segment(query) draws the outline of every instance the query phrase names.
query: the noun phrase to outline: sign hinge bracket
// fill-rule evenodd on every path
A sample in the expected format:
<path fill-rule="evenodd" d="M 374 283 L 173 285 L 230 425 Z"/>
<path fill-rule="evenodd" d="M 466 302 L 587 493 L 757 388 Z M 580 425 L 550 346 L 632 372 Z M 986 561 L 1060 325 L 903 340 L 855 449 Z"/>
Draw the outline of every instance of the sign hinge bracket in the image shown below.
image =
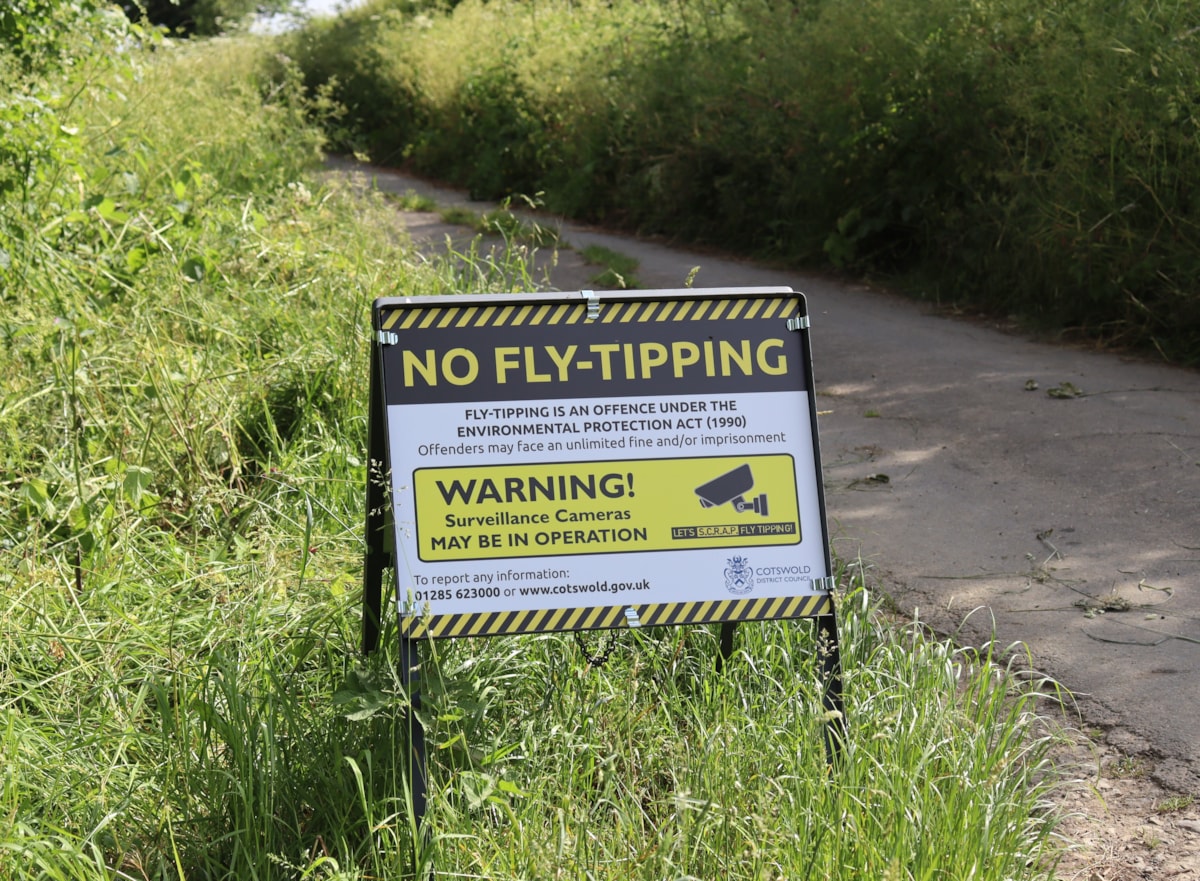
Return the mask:
<path fill-rule="evenodd" d="M 637 609 L 631 606 L 626 608 L 624 613 L 627 623 L 630 628 L 637 628 L 641 626 L 641 620 Z"/>
<path fill-rule="evenodd" d="M 794 331 L 807 330 L 810 326 L 810 318 L 806 315 L 801 315 L 787 319 L 786 326 L 789 331 Z"/>
<path fill-rule="evenodd" d="M 812 580 L 812 584 L 815 589 L 828 593 L 833 593 L 836 589 L 836 579 L 831 576 L 827 577 L 816 578 Z"/>
<path fill-rule="evenodd" d="M 375 333 L 375 341 L 382 345 L 388 346 L 397 344 L 399 340 L 398 334 L 392 331 L 380 330 Z"/>
<path fill-rule="evenodd" d="M 592 321 L 598 320 L 600 309 L 600 301 L 598 296 L 594 291 L 588 290 L 580 292 L 587 303 L 587 320 Z"/>

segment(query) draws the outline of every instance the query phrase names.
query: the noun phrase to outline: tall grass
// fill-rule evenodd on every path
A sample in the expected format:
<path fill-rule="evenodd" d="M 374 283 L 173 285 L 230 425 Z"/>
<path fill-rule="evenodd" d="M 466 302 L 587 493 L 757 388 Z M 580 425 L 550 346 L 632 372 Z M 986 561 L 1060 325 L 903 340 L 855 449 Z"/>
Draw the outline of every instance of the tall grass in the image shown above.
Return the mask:
<path fill-rule="evenodd" d="M 482 197 L 539 192 L 553 209 L 790 259 L 890 275 L 933 299 L 969 302 L 1103 340 L 1151 347 L 1178 361 L 1200 361 L 1200 300 L 1194 288 L 1200 230 L 1191 182 L 1200 174 L 1200 132 L 1194 98 L 1199 87 L 1200 12 L 1187 0 L 1142 4 L 1024 0 L 700 2 L 505 2 L 466 0 L 446 8 L 378 0 L 343 20 L 315 23 L 288 45 L 311 87 L 330 83 L 349 112 L 337 133 L 341 143 L 460 182 Z"/>
<path fill-rule="evenodd" d="M 433 265 L 414 257 L 381 201 L 322 184 L 312 173 L 322 137 L 306 120 L 331 109 L 321 95 L 304 97 L 294 78 L 266 78 L 261 44 L 221 41 L 181 49 L 134 30 L 58 71 L 28 76 L 4 105 L 0 149 L 16 159 L 0 193 L 0 619 L 0 879 L 380 879 L 431 867 L 447 877 L 532 878 L 1039 878 L 1049 871 L 1053 818 L 1041 804 L 1051 785 L 1033 692 L 1012 693 L 1003 668 L 911 629 L 885 629 L 852 579 L 842 605 L 848 736 L 840 763 L 826 765 L 816 647 L 805 623 L 744 626 L 733 662 L 715 671 L 716 636 L 705 628 L 629 634 L 606 667 L 589 670 L 570 639 L 557 635 L 426 646 L 422 718 L 430 737 L 429 839 L 414 835 L 403 722 L 408 697 L 396 681 L 394 620 L 376 657 L 358 657 L 369 303 L 374 296 L 518 289 L 535 285 L 516 247 L 494 257 L 474 248 Z"/>
<path fill-rule="evenodd" d="M 596 672 L 566 663 L 556 637 L 492 649 L 485 655 L 453 648 L 438 660 L 488 708 L 486 716 L 463 713 L 462 698 L 439 706 L 434 740 L 452 746 L 459 739 L 479 747 L 472 761 L 439 753 L 435 777 L 440 791 L 431 813 L 438 866 L 452 877 L 705 878 L 903 878 L 1036 877 L 1048 851 L 1049 818 L 1029 808 L 1044 794 L 1045 741 L 1033 733 L 1032 703 L 1009 699 L 1003 673 L 979 656 L 927 638 L 918 627 L 900 634 L 879 627 L 861 590 L 841 605 L 847 627 L 848 731 L 844 754 L 828 766 L 811 634 L 803 624 L 783 623 L 743 628 L 738 653 L 722 675 L 714 672 L 715 639 L 709 631 L 635 634 L 608 667 Z"/>

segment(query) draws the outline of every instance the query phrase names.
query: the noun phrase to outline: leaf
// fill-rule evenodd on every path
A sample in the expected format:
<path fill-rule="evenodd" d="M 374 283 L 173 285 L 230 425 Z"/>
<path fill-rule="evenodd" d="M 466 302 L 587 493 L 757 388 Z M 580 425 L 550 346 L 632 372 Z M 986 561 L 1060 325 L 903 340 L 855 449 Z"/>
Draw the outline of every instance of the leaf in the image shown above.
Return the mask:
<path fill-rule="evenodd" d="M 490 798 L 497 787 L 497 780 L 492 775 L 477 771 L 464 771 L 459 775 L 463 793 L 470 808 L 475 809 L 480 808 Z"/>
<path fill-rule="evenodd" d="M 71 507 L 67 513 L 67 521 L 73 531 L 80 533 L 84 533 L 88 532 L 92 519 L 87 504 L 78 504 Z"/>
<path fill-rule="evenodd" d="M 41 516 L 51 518 L 55 517 L 56 509 L 49 496 L 48 483 L 42 478 L 33 478 L 26 481 L 21 488 L 21 493 L 27 503 Z"/>
<path fill-rule="evenodd" d="M 519 788 L 515 783 L 500 778 L 496 784 L 499 790 L 515 797 L 527 797 L 528 793 Z"/>
<path fill-rule="evenodd" d="M 131 465 L 126 470 L 122 484 L 122 491 L 131 502 L 137 504 L 152 482 L 153 472 L 147 468 Z"/>
<path fill-rule="evenodd" d="M 112 223 L 126 223 L 129 219 L 129 215 L 125 212 L 119 210 L 111 198 L 105 197 L 93 206 L 101 218 Z"/>
<path fill-rule="evenodd" d="M 333 706 L 345 708 L 342 713 L 343 717 L 350 721 L 362 721 L 368 719 L 385 710 L 392 704 L 392 697 L 385 692 L 372 674 L 366 671 L 356 669 L 351 671 L 334 692 L 333 699 Z"/>
<path fill-rule="evenodd" d="M 194 257 L 190 257 L 182 263 L 181 270 L 183 275 L 190 281 L 199 282 L 204 279 L 208 271 L 207 262 L 202 258 Z"/>
<path fill-rule="evenodd" d="M 351 574 L 344 572 L 332 580 L 329 586 L 330 594 L 336 599 L 342 598 L 345 594 L 348 588 L 353 588 L 356 582 Z"/>
<path fill-rule="evenodd" d="M 125 258 L 126 266 L 129 272 L 133 273 L 143 268 L 147 262 L 147 255 L 145 249 L 141 247 L 135 247 L 126 253 Z"/>

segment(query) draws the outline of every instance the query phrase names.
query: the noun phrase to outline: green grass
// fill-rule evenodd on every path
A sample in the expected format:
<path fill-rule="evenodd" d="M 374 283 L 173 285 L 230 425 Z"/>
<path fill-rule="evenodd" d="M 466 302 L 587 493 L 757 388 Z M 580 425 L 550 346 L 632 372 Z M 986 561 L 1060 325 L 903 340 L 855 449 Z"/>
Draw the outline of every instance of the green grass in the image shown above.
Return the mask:
<path fill-rule="evenodd" d="M 0 150 L 21 161 L 0 192 L 0 617 L 0 879 L 354 879 L 407 877 L 414 845 L 403 757 L 405 695 L 395 679 L 396 623 L 389 618 L 383 651 L 364 661 L 358 653 L 370 302 L 376 297 L 532 288 L 518 249 L 423 262 L 396 241 L 386 201 L 315 183 L 321 135 L 307 120 L 334 108 L 263 72 L 267 47 L 251 42 L 218 42 L 77 55 L 75 64 L 22 81 L 43 105 L 0 133 Z M 916 625 L 896 630 L 881 624 L 865 591 L 847 574 L 841 599 L 848 733 L 843 760 L 831 770 L 825 761 L 817 647 L 805 622 L 743 626 L 731 664 L 715 671 L 716 635 L 705 627 L 630 633 L 602 669 L 589 669 L 567 635 L 437 643 L 426 647 L 423 711 L 432 759 L 428 838 L 418 860 L 449 878 L 1043 878 L 1053 857 L 1049 772 L 1036 692 L 1017 688 L 993 658 L 934 639 Z"/>
<path fill-rule="evenodd" d="M 524 220 L 504 207 L 482 213 L 460 206 L 451 206 L 438 211 L 439 216 L 445 223 L 467 227 L 482 234 L 502 236 L 508 243 L 529 245 L 535 247 L 552 246 L 560 244 L 557 231 L 537 223 Z"/>
<path fill-rule="evenodd" d="M 509 210 L 505 205 L 498 209 L 486 212 L 481 216 L 480 231 L 505 237 L 506 241 L 540 247 L 554 246 L 561 244 L 556 230 L 535 221 L 525 220 Z"/>
<path fill-rule="evenodd" d="M 430 816 L 435 829 L 448 831 L 437 858 L 451 873 L 489 877 L 660 877 L 806 878 L 851 877 L 1032 877 L 1029 862 L 1047 854 L 1034 840 L 1047 829 L 1036 815 L 1010 813 L 1012 805 L 1038 793 L 1043 741 L 1029 739 L 1027 708 L 1009 701 L 1002 680 L 984 661 L 925 638 L 918 629 L 899 635 L 875 627 L 861 593 L 841 608 L 848 627 L 848 741 L 843 761 L 830 770 L 822 745 L 822 717 L 812 661 L 816 651 L 803 625 L 779 624 L 743 628 L 737 659 L 722 676 L 713 671 L 713 634 L 679 631 L 635 636 L 626 650 L 600 672 L 570 669 L 554 639 L 511 650 L 522 671 L 514 675 L 499 644 L 487 651 L 495 668 L 470 651 L 477 700 L 493 688 L 490 737 L 477 735 L 466 718 L 434 739 L 481 741 L 486 757 L 468 769 L 498 787 L 481 799 L 465 783 L 436 802 Z M 455 771 L 443 763 L 435 776 L 453 779 Z M 544 688 L 536 713 L 527 712 Z M 458 668 L 454 654 L 441 663 Z"/>
<path fill-rule="evenodd" d="M 402 195 L 384 193 L 384 198 L 391 204 L 404 211 L 423 212 L 433 212 L 437 210 L 437 203 L 432 197 L 421 195 L 412 190 L 408 190 Z"/>
<path fill-rule="evenodd" d="M 479 213 L 460 206 L 452 206 L 439 211 L 439 216 L 445 223 L 464 226 L 474 229 L 479 229 L 482 225 L 482 219 Z"/>
<path fill-rule="evenodd" d="M 1186 810 L 1195 803 L 1195 797 L 1191 795 L 1181 795 L 1166 798 L 1154 804 L 1154 812 L 1161 814 L 1167 814 Z"/>
<path fill-rule="evenodd" d="M 621 289 L 631 289 L 640 287 L 635 275 L 639 264 L 637 260 L 603 246 L 593 245 L 584 248 L 581 254 L 588 263 L 603 267 L 603 271 L 592 279 L 593 283 L 601 287 Z"/>

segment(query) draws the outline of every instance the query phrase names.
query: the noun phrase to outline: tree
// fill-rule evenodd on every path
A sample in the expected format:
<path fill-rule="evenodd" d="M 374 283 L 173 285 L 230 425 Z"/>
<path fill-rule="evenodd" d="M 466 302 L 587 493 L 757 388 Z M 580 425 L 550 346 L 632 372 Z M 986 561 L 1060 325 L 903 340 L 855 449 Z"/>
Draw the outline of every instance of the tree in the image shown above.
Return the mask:
<path fill-rule="evenodd" d="M 103 0 L 0 0 L 0 84 L 13 74 L 28 74 L 42 72 L 58 65 L 63 57 L 71 54 L 69 46 L 72 35 L 87 30 L 93 26 L 101 26 Z"/>
<path fill-rule="evenodd" d="M 176 34 L 204 36 L 219 34 L 226 26 L 245 20 L 251 13 L 282 10 L 292 5 L 292 0 L 119 0 L 127 16 L 136 21 L 144 18 L 152 24 L 164 27 Z"/>

